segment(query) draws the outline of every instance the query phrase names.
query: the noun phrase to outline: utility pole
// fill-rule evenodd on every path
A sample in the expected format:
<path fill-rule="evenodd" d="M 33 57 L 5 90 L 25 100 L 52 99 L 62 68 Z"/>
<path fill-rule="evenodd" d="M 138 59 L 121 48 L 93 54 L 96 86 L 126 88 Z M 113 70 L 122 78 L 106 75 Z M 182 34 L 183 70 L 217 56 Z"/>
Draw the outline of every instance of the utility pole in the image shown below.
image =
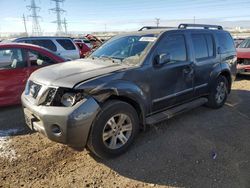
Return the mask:
<path fill-rule="evenodd" d="M 160 22 L 160 18 L 155 18 L 156 22 L 156 26 L 159 27 Z"/>
<path fill-rule="evenodd" d="M 23 13 L 23 20 L 25 31 L 26 36 L 28 36 L 27 28 L 25 15 Z"/>
<path fill-rule="evenodd" d="M 35 0 L 31 0 L 31 4 L 27 6 L 28 10 L 31 11 L 31 15 L 27 16 L 32 18 L 32 35 L 38 36 L 42 34 L 41 29 L 39 22 L 39 18 L 41 18 L 38 14 L 38 10 L 39 12 L 41 8 L 37 6 L 36 7 L 36 3 Z"/>
<path fill-rule="evenodd" d="M 196 17 L 194 15 L 193 20 L 194 25 L 196 21 Z"/>
<path fill-rule="evenodd" d="M 67 22 L 66 18 L 64 18 L 64 22 L 63 23 L 66 36 L 68 32 L 67 29 Z"/>
<path fill-rule="evenodd" d="M 50 0 L 54 2 L 55 2 L 55 8 L 49 9 L 56 14 L 57 20 L 52 23 L 56 23 L 57 25 L 57 35 L 62 35 L 63 33 L 63 28 L 62 26 L 64 23 L 61 18 L 61 15 L 66 12 L 65 10 L 60 7 L 60 3 L 62 3 L 66 0 Z"/>
<path fill-rule="evenodd" d="M 107 24 L 105 24 L 105 34 L 107 31 Z"/>

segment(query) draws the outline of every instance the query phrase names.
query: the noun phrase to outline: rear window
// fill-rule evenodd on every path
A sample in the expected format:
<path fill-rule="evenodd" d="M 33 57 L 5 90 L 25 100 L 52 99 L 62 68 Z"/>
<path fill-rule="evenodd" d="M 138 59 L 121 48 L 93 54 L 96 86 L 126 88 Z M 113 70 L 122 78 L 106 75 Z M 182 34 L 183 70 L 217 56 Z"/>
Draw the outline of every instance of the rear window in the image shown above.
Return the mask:
<path fill-rule="evenodd" d="M 76 49 L 72 41 L 68 39 L 57 39 L 56 41 L 66 50 L 75 50 Z"/>
<path fill-rule="evenodd" d="M 46 39 L 41 39 L 37 40 L 25 40 L 26 43 L 28 43 L 40 46 L 48 49 L 55 52 L 57 51 L 56 45 L 53 43 L 53 41 Z"/>
<path fill-rule="evenodd" d="M 250 39 L 247 39 L 242 42 L 240 44 L 238 47 L 241 48 L 250 48 Z"/>
<path fill-rule="evenodd" d="M 217 36 L 220 48 L 221 48 L 221 53 L 226 53 L 235 51 L 235 47 L 232 37 L 231 38 L 230 34 L 226 33 L 217 33 Z"/>

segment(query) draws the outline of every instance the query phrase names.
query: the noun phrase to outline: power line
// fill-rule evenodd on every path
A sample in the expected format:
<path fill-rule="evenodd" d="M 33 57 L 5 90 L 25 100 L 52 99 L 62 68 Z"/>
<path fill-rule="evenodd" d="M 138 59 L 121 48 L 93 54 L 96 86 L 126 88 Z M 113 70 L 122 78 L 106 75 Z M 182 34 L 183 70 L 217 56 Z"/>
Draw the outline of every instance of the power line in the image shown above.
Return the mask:
<path fill-rule="evenodd" d="M 32 18 L 32 35 L 33 35 L 37 36 L 42 34 L 41 29 L 39 22 L 39 18 L 42 18 L 38 15 L 38 11 L 39 12 L 41 8 L 37 6 L 36 7 L 36 3 L 35 0 L 31 0 L 31 4 L 27 6 L 25 7 L 27 7 L 30 12 L 31 10 L 31 15 L 27 16 Z"/>
<path fill-rule="evenodd" d="M 60 7 L 60 3 L 62 3 L 66 0 L 50 0 L 55 2 L 55 8 L 49 9 L 56 14 L 57 20 L 52 23 L 56 23 L 57 25 L 57 35 L 62 35 L 63 33 L 63 29 L 62 24 L 63 26 L 64 22 L 63 20 L 62 22 L 61 15 L 66 12 L 65 10 Z"/>
<path fill-rule="evenodd" d="M 160 18 L 155 18 L 156 22 L 156 26 L 159 27 L 160 22 Z"/>
<path fill-rule="evenodd" d="M 25 15 L 23 13 L 23 20 L 25 31 L 26 36 L 28 36 L 27 28 Z"/>
<path fill-rule="evenodd" d="M 66 36 L 68 32 L 67 29 L 67 22 L 66 18 L 64 18 L 64 22 L 63 23 Z"/>

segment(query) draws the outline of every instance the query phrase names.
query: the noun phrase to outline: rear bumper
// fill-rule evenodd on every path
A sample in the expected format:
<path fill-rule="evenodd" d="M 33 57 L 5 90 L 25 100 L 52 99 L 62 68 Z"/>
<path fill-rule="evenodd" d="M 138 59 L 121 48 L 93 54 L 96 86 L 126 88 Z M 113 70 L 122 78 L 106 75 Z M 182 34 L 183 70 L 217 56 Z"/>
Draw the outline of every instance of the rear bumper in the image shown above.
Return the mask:
<path fill-rule="evenodd" d="M 92 123 L 98 112 L 100 108 L 97 102 L 92 98 L 87 99 L 78 103 L 72 107 L 65 107 L 43 106 L 37 106 L 33 104 L 26 98 L 24 92 L 21 97 L 22 101 L 26 122 L 30 129 L 39 132 L 43 134 L 53 141 L 69 145 L 73 147 L 83 147 L 86 145 L 89 133 Z"/>

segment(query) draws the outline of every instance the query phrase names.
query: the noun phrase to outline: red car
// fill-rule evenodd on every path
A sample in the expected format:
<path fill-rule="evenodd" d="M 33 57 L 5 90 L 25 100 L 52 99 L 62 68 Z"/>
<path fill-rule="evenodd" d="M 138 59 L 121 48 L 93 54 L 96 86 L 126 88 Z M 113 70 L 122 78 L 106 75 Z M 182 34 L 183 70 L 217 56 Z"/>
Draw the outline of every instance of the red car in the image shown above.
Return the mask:
<path fill-rule="evenodd" d="M 74 41 L 77 46 L 78 46 L 80 53 L 80 58 L 84 58 L 86 55 L 87 54 L 92 50 L 83 42 L 80 42 Z"/>
<path fill-rule="evenodd" d="M 237 50 L 237 57 L 238 61 L 237 68 L 237 72 L 240 74 L 245 74 L 250 75 L 250 38 L 246 39 L 242 42 L 241 43 L 238 47 Z"/>
<path fill-rule="evenodd" d="M 37 46 L 29 44 L 13 43 L 0 43 L 0 106 L 5 106 L 17 104 L 20 104 L 20 97 L 25 87 L 26 82 L 32 72 L 41 67 L 57 63 L 65 62 L 65 59 L 42 47 Z"/>

